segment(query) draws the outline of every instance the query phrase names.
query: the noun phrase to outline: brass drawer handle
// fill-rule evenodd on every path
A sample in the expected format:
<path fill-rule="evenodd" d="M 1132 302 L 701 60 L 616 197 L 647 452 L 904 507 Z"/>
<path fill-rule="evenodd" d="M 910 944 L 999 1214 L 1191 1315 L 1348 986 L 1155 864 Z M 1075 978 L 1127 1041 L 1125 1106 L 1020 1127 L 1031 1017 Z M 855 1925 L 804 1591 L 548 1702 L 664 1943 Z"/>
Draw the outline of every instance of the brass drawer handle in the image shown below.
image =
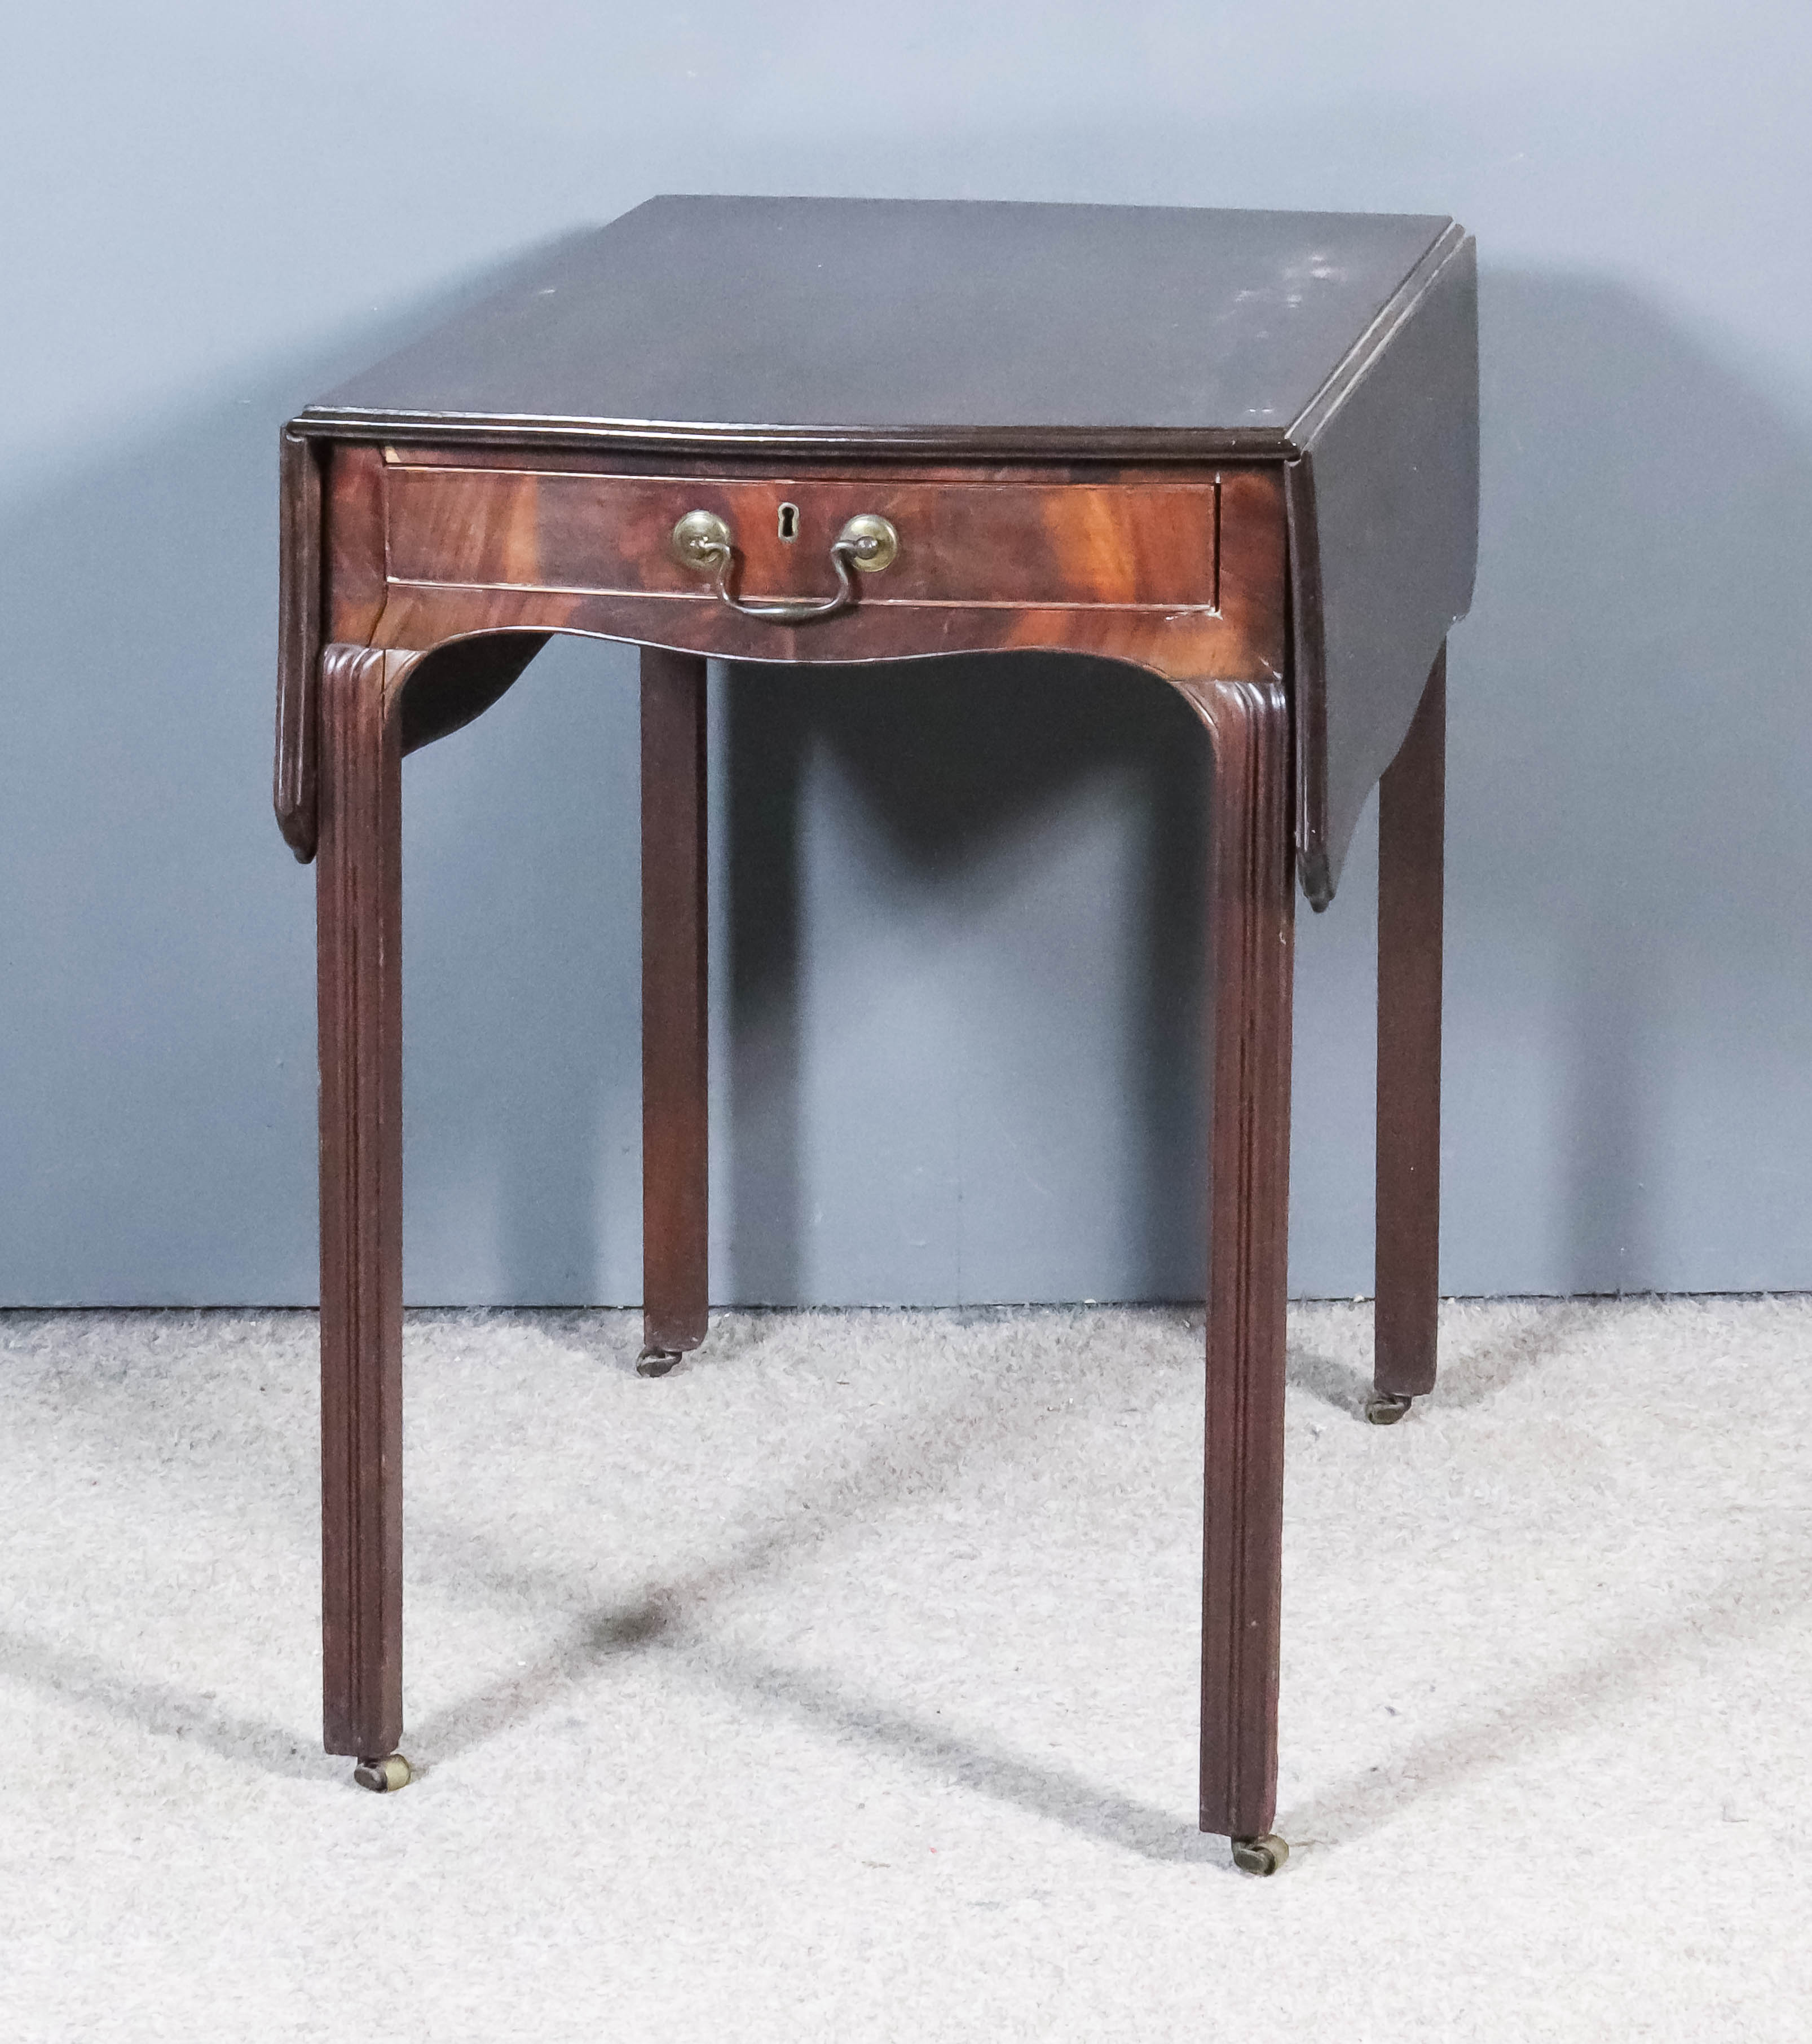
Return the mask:
<path fill-rule="evenodd" d="M 740 601 L 728 586 L 736 555 L 730 528 L 723 519 L 708 511 L 696 509 L 681 517 L 672 529 L 671 546 L 676 558 L 687 568 L 712 574 L 716 595 L 741 615 L 770 622 L 797 624 L 833 616 L 856 602 L 856 588 L 850 570 L 873 574 L 889 567 L 898 554 L 898 535 L 890 521 L 876 514 L 863 513 L 848 520 L 829 551 L 839 584 L 838 593 L 825 599 L 753 603 Z"/>

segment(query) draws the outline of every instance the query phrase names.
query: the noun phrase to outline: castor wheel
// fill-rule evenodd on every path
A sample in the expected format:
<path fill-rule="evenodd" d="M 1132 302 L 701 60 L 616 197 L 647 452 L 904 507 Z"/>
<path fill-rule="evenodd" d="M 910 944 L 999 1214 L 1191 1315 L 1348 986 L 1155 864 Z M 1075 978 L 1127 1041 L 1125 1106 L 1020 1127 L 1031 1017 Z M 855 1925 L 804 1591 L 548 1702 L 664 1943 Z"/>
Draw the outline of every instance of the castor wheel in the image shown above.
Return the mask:
<path fill-rule="evenodd" d="M 1375 1392 L 1368 1397 L 1365 1415 L 1372 1424 L 1379 1426 L 1395 1424 L 1410 1412 L 1413 1401 L 1410 1396 Z"/>
<path fill-rule="evenodd" d="M 669 1351 L 644 1347 L 639 1354 L 635 1366 L 637 1374 L 646 1377 L 660 1377 L 668 1373 L 681 1358 L 683 1351 Z"/>
<path fill-rule="evenodd" d="M 379 1758 L 361 1758 L 354 1769 L 354 1780 L 358 1785 L 377 1793 L 392 1793 L 409 1785 L 413 1777 L 411 1765 L 402 1754 L 397 1753 Z"/>
<path fill-rule="evenodd" d="M 1232 1856 L 1236 1867 L 1248 1875 L 1262 1877 L 1271 1876 L 1281 1869 L 1288 1858 L 1289 1850 L 1287 1842 L 1279 1835 L 1268 1835 L 1231 1840 Z"/>

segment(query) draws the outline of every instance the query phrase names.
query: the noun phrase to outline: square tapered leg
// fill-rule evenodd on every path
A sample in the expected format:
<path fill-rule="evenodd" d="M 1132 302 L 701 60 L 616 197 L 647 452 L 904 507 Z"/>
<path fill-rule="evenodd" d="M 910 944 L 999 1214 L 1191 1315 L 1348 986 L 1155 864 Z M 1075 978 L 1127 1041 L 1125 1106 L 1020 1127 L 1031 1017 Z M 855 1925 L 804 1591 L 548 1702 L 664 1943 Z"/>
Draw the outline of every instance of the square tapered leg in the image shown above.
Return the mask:
<path fill-rule="evenodd" d="M 644 647 L 641 657 L 644 1241 L 644 1285 L 643 1374 L 659 1374 L 705 1339 L 708 1304 L 708 1141 L 706 661 L 694 655 Z"/>
<path fill-rule="evenodd" d="M 1378 999 L 1375 1396 L 1369 1410 L 1375 1421 L 1398 1417 L 1410 1398 L 1432 1392 L 1436 1381 L 1438 1285 L 1445 804 L 1445 650 L 1436 662 L 1409 734 L 1380 783 Z"/>

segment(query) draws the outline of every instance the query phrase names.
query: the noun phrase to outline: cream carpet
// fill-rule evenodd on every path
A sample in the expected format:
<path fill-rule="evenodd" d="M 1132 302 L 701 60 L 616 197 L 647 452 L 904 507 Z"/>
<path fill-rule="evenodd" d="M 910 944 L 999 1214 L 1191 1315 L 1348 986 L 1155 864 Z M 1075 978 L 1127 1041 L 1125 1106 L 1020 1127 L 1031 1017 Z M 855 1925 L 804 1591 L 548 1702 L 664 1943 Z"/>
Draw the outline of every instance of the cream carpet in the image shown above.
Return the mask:
<path fill-rule="evenodd" d="M 1464 1303 L 1444 1308 L 1444 1389 L 1393 1431 L 1360 1420 L 1369 1316 L 1356 1305 L 1294 1313 L 1280 1826 L 1295 1850 L 1285 1874 L 1252 1881 L 1193 1828 L 1201 1336 L 1183 1313 L 1113 1309 L 725 1316 L 698 1359 L 658 1382 L 633 1376 L 636 1320 L 624 1313 L 414 1314 L 409 1323 L 409 1789 L 373 1797 L 317 1748 L 314 1320 L 299 1314 L 13 1314 L 0 1317 L 0 2037 L 8 2040 L 629 2040 L 631 2044 L 884 2039 L 1789 2039 L 1811 2034 L 1812 1301 Z"/>

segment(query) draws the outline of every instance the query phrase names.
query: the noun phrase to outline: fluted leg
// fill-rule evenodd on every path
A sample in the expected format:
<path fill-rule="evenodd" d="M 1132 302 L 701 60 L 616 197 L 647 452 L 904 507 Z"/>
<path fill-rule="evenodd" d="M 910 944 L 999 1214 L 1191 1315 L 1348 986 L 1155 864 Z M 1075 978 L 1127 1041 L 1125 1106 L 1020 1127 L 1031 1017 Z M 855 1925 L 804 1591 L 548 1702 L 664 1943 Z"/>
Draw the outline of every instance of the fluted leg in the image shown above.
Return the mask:
<path fill-rule="evenodd" d="M 1290 817 L 1290 721 L 1283 688 L 1274 683 L 1220 683 L 1198 696 L 1212 733 L 1214 764 L 1210 895 L 1213 978 L 1200 1821 L 1202 1830 L 1248 1839 L 1268 1832 L 1275 1808 L 1294 904 Z"/>
<path fill-rule="evenodd" d="M 336 644 L 322 653 L 320 697 L 320 820 L 317 861 L 324 1700 L 326 1750 L 372 1759 L 390 1755 L 401 1738 L 401 1559 L 402 1105 L 400 749 L 390 686 L 404 656 Z"/>

